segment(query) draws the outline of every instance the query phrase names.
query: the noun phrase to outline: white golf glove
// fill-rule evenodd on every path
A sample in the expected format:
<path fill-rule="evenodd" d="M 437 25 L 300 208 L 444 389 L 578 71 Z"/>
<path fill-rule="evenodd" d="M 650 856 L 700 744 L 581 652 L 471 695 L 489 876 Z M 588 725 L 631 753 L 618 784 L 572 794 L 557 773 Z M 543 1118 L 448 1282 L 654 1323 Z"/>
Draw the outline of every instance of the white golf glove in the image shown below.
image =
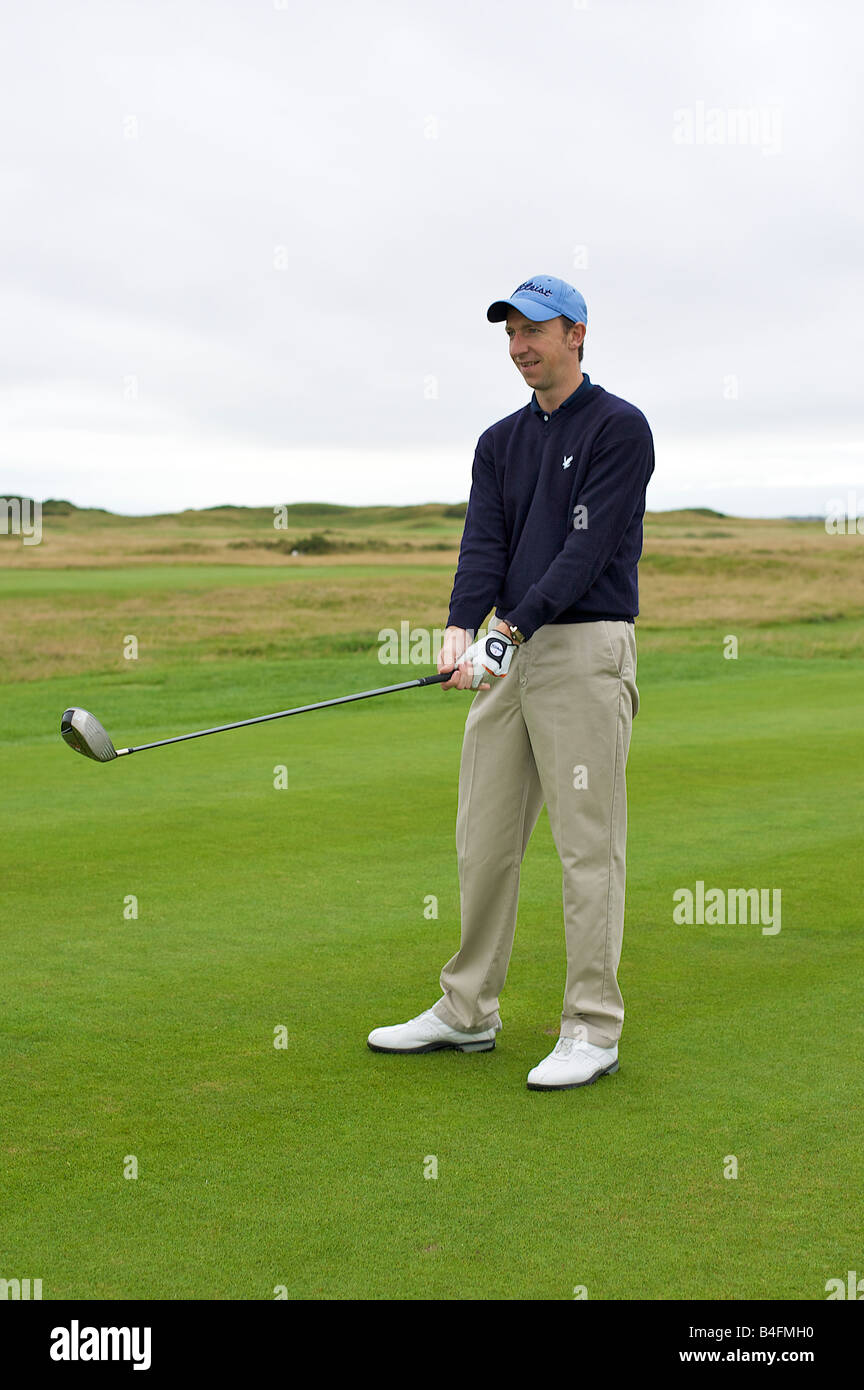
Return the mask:
<path fill-rule="evenodd" d="M 457 664 L 470 664 L 473 669 L 472 689 L 478 688 L 482 682 L 490 676 L 501 677 L 507 675 L 516 644 L 507 634 L 494 630 L 468 648 Z"/>

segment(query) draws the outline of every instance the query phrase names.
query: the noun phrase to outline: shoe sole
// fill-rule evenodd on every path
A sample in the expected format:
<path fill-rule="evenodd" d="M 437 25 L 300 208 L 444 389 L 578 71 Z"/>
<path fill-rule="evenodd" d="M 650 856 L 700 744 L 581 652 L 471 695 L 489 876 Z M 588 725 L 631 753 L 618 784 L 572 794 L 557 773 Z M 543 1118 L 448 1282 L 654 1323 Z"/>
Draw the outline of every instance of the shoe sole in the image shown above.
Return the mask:
<path fill-rule="evenodd" d="M 600 1071 L 585 1081 L 572 1083 L 565 1085 L 551 1085 L 526 1082 L 528 1089 L 540 1091 L 556 1091 L 574 1089 L 592 1084 L 602 1077 L 614 1074 L 619 1070 L 619 1063 L 617 1059 L 610 1067 Z"/>
<path fill-rule="evenodd" d="M 495 1044 L 494 1039 L 475 1043 L 463 1043 L 459 1044 L 444 1042 L 433 1042 L 421 1047 L 401 1049 L 384 1047 L 367 1042 L 367 1046 L 371 1051 L 396 1055 L 412 1055 L 432 1052 L 439 1050 L 456 1050 L 464 1052 L 478 1052 L 490 1050 L 494 1050 Z"/>

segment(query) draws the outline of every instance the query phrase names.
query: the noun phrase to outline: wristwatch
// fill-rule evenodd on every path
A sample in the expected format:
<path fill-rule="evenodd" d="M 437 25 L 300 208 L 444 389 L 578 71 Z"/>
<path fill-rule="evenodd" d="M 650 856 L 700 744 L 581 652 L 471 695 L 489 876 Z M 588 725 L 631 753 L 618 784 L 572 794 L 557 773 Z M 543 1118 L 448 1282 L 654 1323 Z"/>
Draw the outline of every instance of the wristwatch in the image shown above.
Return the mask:
<path fill-rule="evenodd" d="M 515 644 L 519 645 L 526 640 L 524 635 L 518 628 L 510 623 L 508 619 L 500 619 L 499 621 L 504 622 L 509 628 L 511 637 Z"/>

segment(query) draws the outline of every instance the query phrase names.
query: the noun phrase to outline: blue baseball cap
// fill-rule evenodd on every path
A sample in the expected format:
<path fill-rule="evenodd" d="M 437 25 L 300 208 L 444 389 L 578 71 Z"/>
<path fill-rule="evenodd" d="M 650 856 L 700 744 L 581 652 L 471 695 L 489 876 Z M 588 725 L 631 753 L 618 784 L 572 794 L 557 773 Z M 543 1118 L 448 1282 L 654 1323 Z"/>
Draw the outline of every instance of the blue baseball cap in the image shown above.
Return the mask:
<path fill-rule="evenodd" d="M 509 309 L 514 308 L 531 320 L 537 322 L 547 321 L 559 316 L 565 316 L 573 321 L 587 325 L 587 308 L 584 298 L 573 286 L 553 276 L 539 275 L 519 285 L 509 299 L 494 302 L 487 311 L 487 319 L 491 322 L 505 321 Z"/>

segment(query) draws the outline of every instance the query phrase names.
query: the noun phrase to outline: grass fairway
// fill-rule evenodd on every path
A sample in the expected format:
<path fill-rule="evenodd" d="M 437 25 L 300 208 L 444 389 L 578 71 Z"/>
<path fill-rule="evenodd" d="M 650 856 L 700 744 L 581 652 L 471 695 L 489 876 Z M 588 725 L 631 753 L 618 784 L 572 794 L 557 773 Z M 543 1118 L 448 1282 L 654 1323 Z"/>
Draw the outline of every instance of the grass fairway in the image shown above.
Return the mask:
<path fill-rule="evenodd" d="M 292 1299 L 571 1299 L 578 1285 L 593 1299 L 825 1299 L 825 1281 L 862 1266 L 860 1072 L 864 946 L 860 930 L 861 774 L 864 763 L 861 608 L 844 600 L 841 616 L 795 626 L 758 610 L 731 628 L 719 589 L 711 623 L 648 604 L 639 638 L 640 697 L 629 766 L 628 904 L 620 980 L 627 1010 L 618 1075 L 562 1095 L 527 1092 L 525 1074 L 554 1045 L 565 977 L 559 866 L 544 812 L 525 858 L 515 950 L 501 1008 L 504 1027 L 493 1053 L 387 1057 L 364 1046 L 370 1028 L 416 1015 L 438 998 L 437 973 L 459 943 L 454 833 L 460 741 L 470 696 L 421 689 L 132 757 L 106 767 L 74 757 L 58 737 L 60 711 L 71 702 L 93 709 L 120 746 L 424 674 L 376 661 L 376 629 L 414 614 L 405 595 L 425 593 L 427 619 L 443 622 L 453 563 L 428 556 L 361 571 L 351 557 L 275 574 L 280 593 L 306 593 L 297 645 L 223 632 L 224 593 L 263 594 L 263 580 L 204 565 L 195 584 L 175 584 L 161 560 L 137 587 L 123 571 L 8 567 L 0 573 L 0 611 L 12 660 L 0 710 L 0 777 L 4 791 L 2 1129 L 0 1141 L 0 1277 L 42 1278 L 44 1299 L 271 1299 L 280 1285 Z M 781 889 L 783 927 L 675 925 L 672 893 L 702 880 L 707 887 Z M 129 597 L 154 629 L 137 663 L 119 659 Z M 357 592 L 387 582 L 388 603 L 363 618 Z M 69 623 L 80 601 L 94 603 L 95 643 Z M 741 632 L 739 659 L 723 660 L 723 635 Z M 739 1177 L 723 1177 L 732 1154 Z"/>

